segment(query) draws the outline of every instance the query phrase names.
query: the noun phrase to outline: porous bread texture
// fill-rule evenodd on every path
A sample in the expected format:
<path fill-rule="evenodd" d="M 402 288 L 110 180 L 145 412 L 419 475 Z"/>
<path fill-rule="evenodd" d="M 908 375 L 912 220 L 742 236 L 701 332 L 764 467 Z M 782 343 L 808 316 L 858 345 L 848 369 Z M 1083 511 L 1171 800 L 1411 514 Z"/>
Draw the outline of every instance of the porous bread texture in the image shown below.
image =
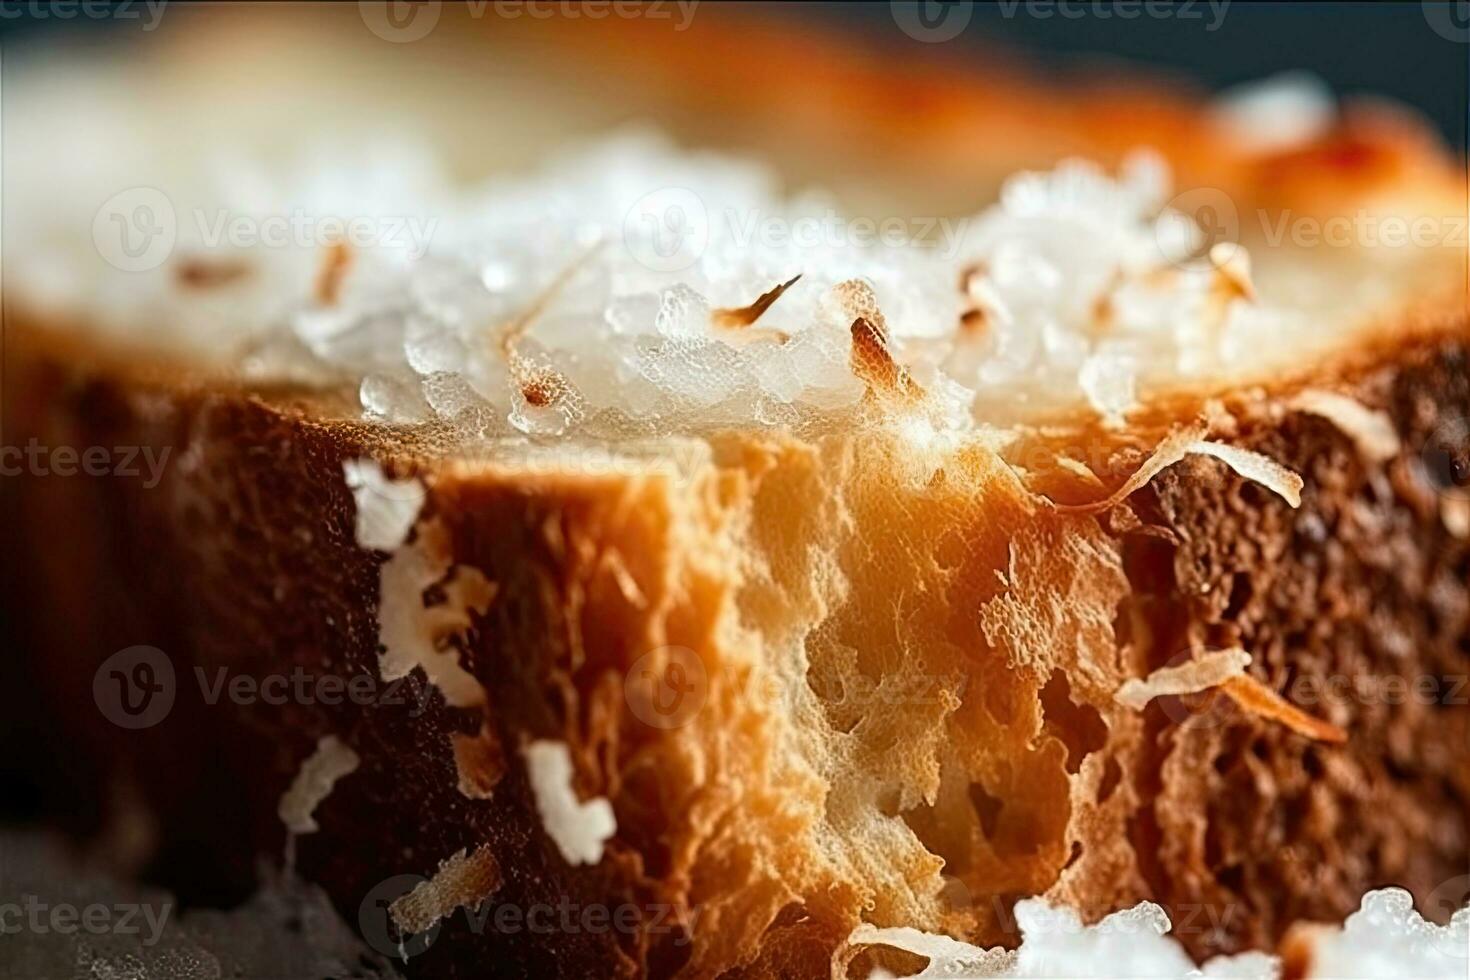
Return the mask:
<path fill-rule="evenodd" d="M 813 969 L 857 921 L 951 932 L 989 945 L 1012 939 L 1005 916 L 1014 897 L 1038 894 L 1079 909 L 1089 922 L 1150 893 L 1159 856 L 1141 853 L 1136 782 L 1147 786 L 1160 759 L 1143 744 L 1146 716 L 1114 699 L 1124 681 L 1157 656 L 1143 619 L 1138 588 L 1125 573 L 1121 530 L 1147 531 L 1124 516 L 1065 513 L 1044 499 L 1099 499 L 1110 483 L 1028 458 L 1025 441 L 1000 451 L 986 438 L 942 436 L 883 413 L 859 431 L 807 438 L 728 433 L 674 467 L 590 455 L 584 468 L 565 450 L 558 470 L 523 468 L 511 461 L 454 463 L 434 487 L 446 514 L 473 512 L 489 483 L 526 498 L 559 585 L 515 586 L 510 592 L 554 590 L 548 610 L 559 702 L 577 707 L 562 723 L 586 796 L 599 789 L 619 808 L 654 795 L 659 805 L 622 812 L 608 854 L 640 854 L 692 926 L 689 975 L 702 976 L 741 966 L 753 976 L 784 968 Z M 699 709 L 672 728 L 638 715 L 628 691 L 643 657 L 672 647 L 687 651 L 702 678 Z M 1162 761 L 1170 800 L 1159 819 L 1188 820 L 1194 757 L 1184 750 Z M 1256 471 L 1207 459 L 1178 464 L 1168 481 L 1222 488 Z M 1064 436 L 1034 433 L 1052 452 L 1112 450 L 1083 428 Z M 1195 404 L 1229 438 L 1238 438 L 1242 418 Z M 1279 521 L 1296 501 L 1253 497 L 1265 520 Z M 1123 437 L 1138 460 L 1164 436 L 1146 430 Z M 1191 838 L 1184 827 L 1172 828 L 1171 849 Z"/>
<path fill-rule="evenodd" d="M 1097 799 L 1107 759 L 1125 760 L 1139 719 L 1111 699 L 1123 676 L 1113 640 L 1112 615 L 1127 586 L 1116 549 L 1092 517 L 1059 514 L 1030 491 L 994 451 L 976 440 L 919 448 L 902 425 L 880 425 L 812 440 L 732 434 L 711 440 L 709 461 L 684 472 L 592 465 L 537 477 L 510 464 L 450 464 L 430 493 L 447 520 L 469 520 L 483 487 L 503 482 L 534 500 L 571 605 L 554 607 L 551 633 L 566 640 L 542 647 L 563 702 L 576 712 L 564 721 L 572 757 L 592 766 L 582 785 L 602 788 L 620 811 L 611 853 L 638 852 L 654 865 L 676 906 L 699 911 L 686 970 L 699 977 L 781 954 L 783 932 L 794 942 L 817 936 L 829 951 L 860 919 L 1003 939 L 999 903 L 952 909 L 941 894 L 947 875 L 980 897 L 1052 890 L 1094 913 L 1109 909 L 1133 862 L 1123 830 L 1122 798 Z M 662 728 L 628 710 L 623 680 L 645 653 L 679 647 L 704 679 L 701 705 L 676 727 Z M 553 586 L 501 582 L 500 597 Z M 651 792 L 660 802 L 651 810 L 635 803 Z"/>

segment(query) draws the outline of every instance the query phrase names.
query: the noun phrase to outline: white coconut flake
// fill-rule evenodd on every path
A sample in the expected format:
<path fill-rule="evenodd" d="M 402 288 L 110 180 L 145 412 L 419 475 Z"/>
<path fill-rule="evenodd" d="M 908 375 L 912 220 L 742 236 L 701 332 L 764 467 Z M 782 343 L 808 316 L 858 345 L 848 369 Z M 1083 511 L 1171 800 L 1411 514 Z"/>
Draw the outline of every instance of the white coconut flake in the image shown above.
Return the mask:
<path fill-rule="evenodd" d="M 1188 454 L 1190 447 L 1200 442 L 1207 431 L 1204 426 L 1190 426 L 1172 433 L 1161 441 L 1154 451 L 1118 489 L 1101 500 L 1084 504 L 1056 504 L 1056 510 L 1065 513 L 1096 513 L 1118 505 L 1134 492 L 1143 487 L 1160 472 L 1183 459 Z"/>
<path fill-rule="evenodd" d="M 1392 421 L 1385 412 L 1369 409 L 1356 399 L 1335 392 L 1318 389 L 1307 389 L 1294 396 L 1288 403 L 1288 407 L 1324 418 L 1353 440 L 1360 454 L 1371 463 L 1382 463 L 1395 458 L 1401 451 L 1401 443 Z"/>
<path fill-rule="evenodd" d="M 995 978 L 1066 978 L 1070 980 L 1109 978 L 1128 980 L 1214 976 L 1272 980 L 1279 974 L 1275 957 L 1256 954 L 1211 960 L 1201 973 L 1178 942 L 1167 935 L 1172 925 L 1162 908 L 1148 901 L 1108 916 L 1092 926 L 1084 926 L 1074 910 L 1052 906 L 1037 898 L 1017 902 L 1013 913 L 1023 940 L 1017 950 L 984 950 L 949 938 L 908 928 L 877 929 L 865 923 L 849 935 L 848 946 L 884 945 L 929 958 L 926 968 L 911 978 L 949 978 L 953 980 L 991 980 Z"/>
<path fill-rule="evenodd" d="M 1263 951 L 1216 957 L 1197 967 L 1179 942 L 1168 935 L 1172 925 L 1163 909 L 1149 901 L 1108 916 L 1094 925 L 1084 926 L 1075 910 L 1052 906 L 1040 899 L 1026 899 L 1015 905 L 1015 920 L 1022 937 L 1017 951 L 984 950 L 947 937 L 908 928 L 878 928 L 864 923 L 850 934 L 844 955 L 849 962 L 856 946 L 883 945 L 929 958 L 928 966 L 910 977 L 982 980 L 1058 980 L 1169 978 L 1179 980 L 1196 977 L 1277 980 L 1283 971 L 1278 957 Z M 1287 938 L 1309 949 L 1307 980 L 1345 980 L 1349 978 L 1399 978 L 1403 980 L 1464 980 L 1470 967 L 1470 909 L 1462 909 L 1443 927 L 1427 923 L 1414 911 L 1410 894 L 1394 887 L 1365 894 L 1360 909 L 1339 929 L 1323 926 L 1300 926 Z"/>
<path fill-rule="evenodd" d="M 1120 978 L 1185 977 L 1194 972 L 1195 966 L 1178 942 L 1166 936 L 1172 925 L 1162 908 L 1148 901 L 1106 917 L 1092 927 L 1083 926 L 1075 910 L 1051 907 L 1042 900 L 1032 899 L 1017 903 L 1014 914 L 1024 940 L 1017 953 L 1014 975 L 1018 977 Z"/>
<path fill-rule="evenodd" d="M 452 641 L 470 628 L 472 614 L 484 614 L 497 590 L 476 568 L 452 565 L 447 531 L 437 519 L 418 523 L 414 540 L 397 549 L 380 568 L 379 637 L 382 648 L 378 665 L 383 679 L 390 681 L 407 676 L 416 666 L 422 669 L 452 707 L 474 707 L 484 705 L 486 694 L 480 682 L 459 663 L 459 651 Z M 426 607 L 423 592 L 435 584 L 442 588 L 444 602 Z"/>
<path fill-rule="evenodd" d="M 356 459 L 343 461 L 344 478 L 353 495 L 356 506 L 355 535 L 359 548 L 392 551 L 404 542 L 424 503 L 426 490 L 417 478 L 395 480 L 388 478 L 377 461 L 370 459 Z"/>
<path fill-rule="evenodd" d="M 535 801 L 543 826 L 569 864 L 597 864 L 601 859 L 605 843 L 616 831 L 616 820 L 610 801 L 600 797 L 584 802 L 578 799 L 572 786 L 573 766 L 568 745 L 559 741 L 537 740 L 522 748 Z"/>
<path fill-rule="evenodd" d="M 1232 678 L 1243 675 L 1251 660 L 1250 655 L 1242 649 L 1235 648 L 1227 650 L 1208 652 L 1182 664 L 1159 668 L 1143 679 L 1128 679 L 1113 696 L 1117 702 L 1135 710 L 1142 710 L 1153 699 L 1161 696 L 1193 694 L 1215 688 Z"/>
<path fill-rule="evenodd" d="M 1401 888 L 1386 888 L 1365 894 L 1358 910 L 1349 916 L 1341 928 L 1309 927 L 1287 940 L 1301 942 L 1310 953 L 1308 978 L 1413 978 L 1417 980 L 1463 980 L 1470 975 L 1470 907 L 1457 911 L 1445 927 L 1426 922 L 1414 907 L 1411 894 Z"/>
<path fill-rule="evenodd" d="M 316 809 L 331 792 L 336 782 L 357 769 L 360 763 L 358 755 L 335 735 L 326 735 L 321 738 L 312 754 L 304 760 L 291 785 L 281 798 L 278 807 L 278 815 L 291 833 L 299 835 L 317 832 L 319 826 L 313 816 Z"/>
<path fill-rule="evenodd" d="M 1304 484 L 1301 476 L 1260 453 L 1222 443 L 1202 440 L 1191 444 L 1185 449 L 1188 453 L 1212 456 L 1224 462 L 1239 475 L 1262 485 L 1279 495 L 1294 509 L 1300 506 L 1300 492 Z"/>
<path fill-rule="evenodd" d="M 1052 505 L 1060 512 L 1086 514 L 1097 513 L 1119 505 L 1131 494 L 1146 485 L 1159 473 L 1190 455 L 1207 455 L 1219 459 L 1240 475 L 1261 484 L 1279 495 L 1293 508 L 1300 507 L 1300 492 L 1304 484 L 1299 475 L 1260 453 L 1205 439 L 1207 427 L 1201 423 L 1176 430 L 1160 441 L 1153 452 L 1119 488 L 1103 499 L 1089 503 Z"/>

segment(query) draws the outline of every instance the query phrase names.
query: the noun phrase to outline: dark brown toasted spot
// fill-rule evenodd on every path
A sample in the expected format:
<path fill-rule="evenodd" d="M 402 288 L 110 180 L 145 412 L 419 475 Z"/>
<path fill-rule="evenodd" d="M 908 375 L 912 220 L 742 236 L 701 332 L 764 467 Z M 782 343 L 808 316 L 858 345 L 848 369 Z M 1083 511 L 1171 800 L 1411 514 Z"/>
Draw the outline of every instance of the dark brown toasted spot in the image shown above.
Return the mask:
<path fill-rule="evenodd" d="M 562 375 L 548 368 L 539 370 L 526 378 L 521 383 L 522 393 L 528 404 L 537 407 L 546 407 L 560 403 L 567 395 L 571 387 Z"/>
<path fill-rule="evenodd" d="M 977 309 L 966 310 L 961 316 L 960 323 L 962 333 L 973 338 L 981 338 L 989 331 L 990 319 L 983 309 Z"/>

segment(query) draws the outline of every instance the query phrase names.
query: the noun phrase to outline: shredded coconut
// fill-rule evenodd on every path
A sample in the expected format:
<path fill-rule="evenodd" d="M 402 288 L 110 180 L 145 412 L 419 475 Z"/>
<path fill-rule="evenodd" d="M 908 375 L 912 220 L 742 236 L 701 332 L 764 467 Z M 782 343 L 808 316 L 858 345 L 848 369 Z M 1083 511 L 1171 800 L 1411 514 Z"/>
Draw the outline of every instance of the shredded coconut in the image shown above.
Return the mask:
<path fill-rule="evenodd" d="M 1193 426 L 1174 432 L 1161 441 L 1154 451 L 1126 481 L 1114 492 L 1101 500 L 1092 503 L 1072 505 L 1056 505 L 1057 510 L 1066 513 L 1095 513 L 1107 510 L 1118 505 L 1134 492 L 1146 485 L 1161 471 L 1183 459 L 1189 453 L 1189 447 L 1202 440 L 1207 430 L 1202 426 Z"/>
<path fill-rule="evenodd" d="M 281 798 L 278 807 L 278 814 L 289 831 L 297 835 L 317 832 L 319 826 L 313 816 L 316 809 L 331 792 L 336 782 L 357 769 L 360 763 L 358 755 L 335 735 L 326 735 L 321 738 L 312 754 L 304 760 L 291 785 Z"/>
<path fill-rule="evenodd" d="M 1333 424 L 1353 441 L 1363 457 L 1371 463 L 1383 463 L 1395 457 L 1401 452 L 1401 443 L 1392 421 L 1386 413 L 1367 408 L 1355 399 L 1338 393 L 1319 389 L 1307 389 L 1294 396 L 1288 403 L 1288 407 L 1324 418 Z"/>
<path fill-rule="evenodd" d="M 1414 908 L 1412 896 L 1401 888 L 1387 888 L 1365 894 L 1358 910 L 1348 917 L 1341 928 L 1322 926 L 1297 926 L 1284 944 L 1289 954 L 1305 955 L 1309 978 L 1414 978 L 1418 980 L 1463 980 L 1470 972 L 1470 907 L 1455 912 L 1448 925 L 1438 926 L 1426 921 Z"/>
<path fill-rule="evenodd" d="M 1219 688 L 1244 710 L 1284 725 L 1301 735 L 1321 741 L 1339 743 L 1346 740 L 1347 734 L 1338 727 L 1308 715 L 1244 672 L 1251 661 L 1250 655 L 1239 647 L 1226 650 L 1207 652 L 1183 664 L 1159 668 L 1143 679 L 1131 679 L 1122 684 L 1114 696 L 1116 701 L 1134 710 L 1141 710 L 1155 698 L 1168 695 L 1188 695 Z"/>
<path fill-rule="evenodd" d="M 1192 454 L 1212 456 L 1221 460 L 1242 476 L 1262 484 L 1282 497 L 1294 508 L 1300 506 L 1300 491 L 1304 483 L 1298 475 L 1260 454 L 1252 451 L 1204 439 L 1207 429 L 1201 424 L 1176 431 L 1161 441 L 1154 451 L 1120 487 L 1102 500 L 1084 504 L 1055 504 L 1056 510 L 1065 513 L 1096 513 L 1113 508 L 1150 481 L 1161 471 Z"/>
<path fill-rule="evenodd" d="M 495 587 L 474 567 L 452 565 L 446 529 L 434 518 L 417 524 L 415 540 L 397 549 L 381 567 L 379 613 L 381 653 L 378 667 L 385 681 L 405 677 L 416 667 L 421 667 L 452 707 L 482 706 L 486 695 L 480 682 L 459 663 L 459 650 L 452 641 L 471 627 L 471 614 L 484 614 L 495 594 Z M 425 606 L 424 591 L 433 585 L 441 585 L 445 601 L 438 605 Z"/>
<path fill-rule="evenodd" d="M 616 832 L 616 821 L 610 802 L 600 796 L 584 803 L 578 800 L 572 785 L 573 769 L 569 748 L 562 742 L 542 740 L 529 743 L 523 750 L 537 809 L 544 827 L 569 864 L 595 864 L 601 860 L 605 841 Z"/>
<path fill-rule="evenodd" d="M 1300 492 L 1304 484 L 1300 476 L 1266 456 L 1252 451 L 1222 443 L 1207 441 L 1197 441 L 1186 447 L 1186 453 L 1212 456 L 1224 462 L 1239 475 L 1262 485 L 1279 495 L 1294 509 L 1300 506 Z"/>
<path fill-rule="evenodd" d="M 386 477 L 377 461 L 369 459 L 343 461 L 344 478 L 353 495 L 356 505 L 355 535 L 358 547 L 392 552 L 404 542 L 425 500 L 425 487 L 416 479 L 393 480 Z"/>
<path fill-rule="evenodd" d="M 1120 703 L 1135 710 L 1141 710 L 1154 698 L 1169 695 L 1195 694 L 1219 686 L 1231 678 L 1241 676 L 1251 661 L 1250 655 L 1239 647 L 1227 650 L 1207 652 L 1183 664 L 1160 668 L 1143 679 L 1128 679 L 1113 696 Z"/>
<path fill-rule="evenodd" d="M 1149 901 L 1108 916 L 1093 926 L 1084 926 L 1072 909 L 1052 907 L 1039 898 L 1017 902 L 1014 915 L 1023 940 L 1016 951 L 983 950 L 948 937 L 906 928 L 877 928 L 863 923 L 848 936 L 848 948 L 839 953 L 839 963 L 850 961 L 856 947 L 880 944 L 929 958 L 929 965 L 911 977 L 986 980 L 1005 978 L 1067 978 L 1071 980 L 1094 978 L 1241 978 L 1245 980 L 1277 980 L 1282 974 L 1281 961 L 1274 955 L 1257 952 L 1214 958 L 1197 967 L 1177 941 L 1167 935 L 1172 925 L 1163 909 Z M 1447 927 L 1429 925 L 1415 912 L 1408 892 L 1390 888 L 1368 893 L 1342 929 L 1314 928 L 1295 940 L 1309 953 L 1307 980 L 1338 980 L 1351 977 L 1415 980 L 1463 980 L 1470 965 L 1470 908 L 1457 912 Z"/>

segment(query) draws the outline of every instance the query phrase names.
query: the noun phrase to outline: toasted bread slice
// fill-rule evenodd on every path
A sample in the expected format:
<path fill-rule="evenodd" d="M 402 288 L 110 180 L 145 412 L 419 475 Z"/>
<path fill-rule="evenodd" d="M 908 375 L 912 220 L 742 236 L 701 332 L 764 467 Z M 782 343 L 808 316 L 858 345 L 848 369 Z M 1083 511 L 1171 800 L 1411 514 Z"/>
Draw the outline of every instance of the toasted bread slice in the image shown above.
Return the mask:
<path fill-rule="evenodd" d="M 465 362 L 474 395 L 450 400 L 400 363 L 403 337 L 362 352 L 328 345 L 301 353 L 304 375 L 281 368 L 295 348 L 252 347 L 253 373 L 233 362 L 254 313 L 231 289 L 304 290 L 316 314 L 354 306 L 365 277 L 330 247 L 307 249 L 287 287 L 263 258 L 253 286 L 189 274 L 182 254 L 151 274 L 161 293 L 49 293 L 32 273 L 7 281 L 5 440 L 11 446 L 136 448 L 158 478 L 74 479 L 52 453 L 0 487 L 5 513 L 7 629 L 31 682 L 5 686 L 6 708 L 46 738 L 29 778 L 73 813 L 104 812 L 109 781 L 137 781 L 160 829 L 151 867 L 188 896 L 246 887 L 254 860 L 284 852 L 375 940 L 399 942 L 421 975 L 824 975 L 880 955 L 847 946 L 860 924 L 943 932 L 983 946 L 1015 942 L 1014 901 L 1039 894 L 1094 919 L 1147 898 L 1163 904 L 1193 956 L 1273 948 L 1295 921 L 1341 919 L 1371 887 L 1399 883 L 1428 904 L 1465 868 L 1470 781 L 1456 754 L 1470 732 L 1462 696 L 1470 516 L 1454 475 L 1470 410 L 1463 246 L 1449 234 L 1410 249 L 1278 247 L 1257 240 L 1276 218 L 1453 216 L 1464 204 L 1452 161 L 1410 124 L 1375 110 L 1262 152 L 1201 106 L 1158 99 L 1167 125 L 1103 125 L 1080 109 L 1035 121 L 947 89 L 946 111 L 908 121 L 897 156 L 943 146 L 957 162 L 989 155 L 954 135 L 963 124 L 1018 136 L 1036 160 L 1152 142 L 1239 207 L 1254 269 L 1227 255 L 1211 264 L 1157 261 L 1165 278 L 1192 277 L 1191 331 L 1128 374 L 1129 394 L 1052 353 L 996 375 L 1003 348 L 952 358 L 975 312 L 999 338 L 1022 336 L 991 301 L 995 270 L 967 264 L 943 325 L 881 302 L 931 294 L 851 286 L 828 254 L 786 296 L 705 280 L 710 305 L 777 332 L 836 316 L 841 357 L 813 360 L 825 383 L 794 372 L 800 343 L 765 336 L 756 350 L 712 332 L 722 360 L 671 393 L 665 376 L 598 385 L 586 340 L 548 330 L 551 313 L 579 316 L 577 279 L 546 276 Z M 738 90 L 727 59 L 705 41 L 657 48 L 649 69 L 705 77 L 735 120 L 778 110 L 769 92 Z M 720 372 L 793 371 L 787 412 L 739 417 L 740 394 L 703 398 Z M 168 675 L 171 708 L 138 726 L 126 682 Z M 854 84 L 850 56 L 800 51 L 812 78 L 841 91 Z M 1146 306 L 1098 311 L 1108 271 L 1083 298 L 1106 336 Z M 1094 171 L 1065 170 L 1016 194 L 1106 181 Z M 178 338 L 204 308 L 225 311 L 204 343 Z M 1291 311 L 1280 321 L 1242 313 L 1254 293 Z M 880 107 L 844 127 L 880 135 L 891 120 Z M 580 51 L 590 35 L 571 28 L 535 40 Z M 777 33 L 728 43 L 783 58 Z M 1014 86 L 1015 104 L 1051 105 L 1044 94 Z"/>

